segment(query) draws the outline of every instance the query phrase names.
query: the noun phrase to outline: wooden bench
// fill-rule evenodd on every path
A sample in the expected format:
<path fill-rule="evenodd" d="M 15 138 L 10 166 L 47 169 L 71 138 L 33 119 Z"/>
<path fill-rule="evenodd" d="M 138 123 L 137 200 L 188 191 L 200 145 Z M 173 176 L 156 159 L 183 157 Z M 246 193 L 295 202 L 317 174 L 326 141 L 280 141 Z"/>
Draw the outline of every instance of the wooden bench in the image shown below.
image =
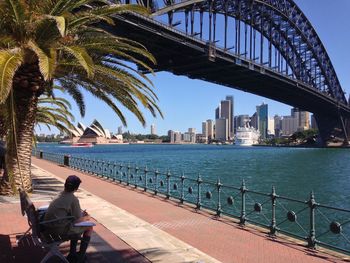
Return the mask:
<path fill-rule="evenodd" d="M 65 236 L 46 234 L 44 230 L 45 226 L 51 223 L 56 223 L 62 221 L 62 222 L 73 221 L 74 217 L 70 216 L 53 220 L 43 221 L 43 217 L 45 213 L 46 209 L 36 209 L 33 203 L 30 199 L 26 192 L 20 190 L 20 197 L 21 211 L 23 216 L 25 215 L 27 216 L 29 228 L 21 239 L 31 231 L 31 237 L 35 245 L 48 249 L 49 251 L 41 261 L 41 263 L 47 262 L 51 257 L 56 256 L 60 258 L 62 262 L 69 263 L 59 249 L 59 245 L 64 242 L 73 239 L 81 239 L 77 236 Z"/>

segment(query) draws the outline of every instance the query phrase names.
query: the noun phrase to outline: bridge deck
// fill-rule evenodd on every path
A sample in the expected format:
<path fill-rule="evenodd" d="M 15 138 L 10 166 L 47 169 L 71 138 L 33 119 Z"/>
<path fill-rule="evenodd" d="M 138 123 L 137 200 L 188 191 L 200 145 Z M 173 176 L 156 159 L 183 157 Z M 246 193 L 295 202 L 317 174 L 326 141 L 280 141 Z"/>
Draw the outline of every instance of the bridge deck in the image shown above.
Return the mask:
<path fill-rule="evenodd" d="M 33 158 L 33 163 L 63 179 L 68 175 L 74 173 L 78 175 L 82 180 L 82 188 L 135 216 L 162 230 L 180 240 L 222 262 L 279 262 L 290 263 L 301 262 L 341 262 L 341 259 L 334 256 L 317 251 L 309 250 L 302 245 L 298 245 L 286 239 L 271 239 L 264 233 L 258 230 L 251 228 L 241 228 L 235 223 L 230 220 L 224 219 L 218 219 L 204 212 L 198 212 L 187 206 L 181 207 L 175 202 L 166 201 L 162 198 L 151 195 L 138 190 L 132 190 L 129 187 L 117 185 L 113 183 L 63 167 L 57 165 L 46 161 Z M 130 236 L 135 235 L 135 227 L 126 228 L 123 234 L 124 238 Z M 152 238 L 146 235 L 143 240 L 139 240 L 139 242 L 151 242 Z M 164 258 L 157 262 L 179 262 Z M 120 220 L 119 213 L 115 218 L 111 217 L 105 218 L 109 220 Z M 133 226 L 135 222 L 130 222 L 129 225 Z M 93 207 L 89 209 L 92 211 Z"/>
<path fill-rule="evenodd" d="M 107 26 L 106 29 L 112 33 L 133 39 L 145 45 L 156 58 L 157 62 L 155 69 L 157 71 L 166 71 L 171 72 L 177 75 L 183 75 L 190 78 L 199 79 L 252 93 L 291 105 L 316 114 L 337 116 L 341 113 L 345 116 L 350 116 L 350 108 L 346 105 L 340 104 L 334 99 L 301 82 L 286 76 L 252 61 L 245 59 L 244 55 L 238 56 L 234 54 L 217 47 L 213 50 L 214 54 L 211 58 L 208 44 L 204 41 L 186 34 L 159 22 L 134 14 L 125 14 L 122 16 L 116 16 L 117 26 Z"/>

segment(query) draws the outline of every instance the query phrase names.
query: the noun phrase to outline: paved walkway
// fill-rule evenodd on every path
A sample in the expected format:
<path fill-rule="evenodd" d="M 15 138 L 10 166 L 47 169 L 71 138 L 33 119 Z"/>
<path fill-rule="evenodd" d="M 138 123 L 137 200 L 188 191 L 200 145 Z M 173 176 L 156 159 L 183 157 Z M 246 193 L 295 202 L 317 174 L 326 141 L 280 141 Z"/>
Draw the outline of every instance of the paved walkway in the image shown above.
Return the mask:
<path fill-rule="evenodd" d="M 155 262 L 233 262 L 237 263 L 272 262 L 284 263 L 307 262 L 343 262 L 347 260 L 325 253 L 308 249 L 285 239 L 271 239 L 265 232 L 252 228 L 242 228 L 230 220 L 223 218 L 219 218 L 202 211 L 197 211 L 189 206 L 181 206 L 176 202 L 169 201 L 134 188 L 116 184 L 107 180 L 78 172 L 46 161 L 33 158 L 33 164 L 39 167 L 32 171 L 37 174 L 52 178 L 56 176 L 62 180 L 71 174 L 77 174 L 82 180 L 81 188 L 85 190 L 79 192 L 82 207 L 87 209 L 94 219 L 98 222 L 89 255 L 89 262 L 93 262 L 93 255 L 96 259 L 104 257 L 106 262 Z M 17 231 L 14 229 L 6 233 L 12 234 Z M 0 217 L 3 210 L 0 202 Z M 0 223 L 0 233 L 4 234 Z M 10 261 L 2 261 L 0 256 L 0 262 L 12 262 Z M 114 254 L 120 257 L 118 261 Z M 2 251 L 1 242 L 0 243 L 0 251 Z"/>

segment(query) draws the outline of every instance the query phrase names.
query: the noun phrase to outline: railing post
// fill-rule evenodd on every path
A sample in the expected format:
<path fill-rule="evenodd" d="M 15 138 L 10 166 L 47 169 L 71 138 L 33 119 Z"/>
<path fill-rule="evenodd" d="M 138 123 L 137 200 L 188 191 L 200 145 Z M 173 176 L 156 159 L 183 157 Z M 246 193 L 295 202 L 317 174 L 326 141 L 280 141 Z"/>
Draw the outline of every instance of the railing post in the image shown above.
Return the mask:
<path fill-rule="evenodd" d="M 130 175 L 130 162 L 127 167 L 127 180 L 126 184 L 129 185 Z"/>
<path fill-rule="evenodd" d="M 308 238 L 308 246 L 311 248 L 315 248 L 316 246 L 316 240 L 315 221 L 315 214 L 316 204 L 314 195 L 313 190 L 310 194 L 310 199 L 308 203 L 310 210 L 310 232 Z"/>
<path fill-rule="evenodd" d="M 116 179 L 116 169 L 117 171 L 116 167 L 117 165 L 114 161 L 113 166 L 113 173 L 112 171 L 113 175 L 113 181 L 117 180 Z"/>
<path fill-rule="evenodd" d="M 170 197 L 170 180 L 171 174 L 169 169 L 168 169 L 167 173 L 166 177 L 167 175 L 167 191 L 166 198 L 169 199 Z"/>
<path fill-rule="evenodd" d="M 181 195 L 180 202 L 183 203 L 184 203 L 184 182 L 185 178 L 184 173 L 182 173 L 181 180 Z"/>
<path fill-rule="evenodd" d="M 69 160 L 70 156 L 68 155 L 64 155 L 64 164 L 63 162 L 64 166 L 68 166 L 68 168 L 70 163 Z M 40 153 L 42 153 L 41 151 Z"/>
<path fill-rule="evenodd" d="M 272 206 L 272 210 L 271 208 L 272 213 L 271 217 L 270 234 L 271 235 L 275 235 L 276 231 L 276 195 L 275 188 L 276 187 L 272 186 L 271 198 Z"/>
<path fill-rule="evenodd" d="M 137 188 L 138 185 L 137 181 L 138 182 L 137 178 L 138 176 L 138 172 L 139 168 L 136 166 L 135 167 L 134 183 L 134 187 Z"/>
<path fill-rule="evenodd" d="M 221 187 L 222 185 L 220 181 L 220 178 L 218 177 L 216 185 L 217 187 L 217 196 L 218 194 L 217 204 L 216 215 L 219 216 L 220 216 L 222 212 L 221 205 Z"/>
<path fill-rule="evenodd" d="M 144 177 L 145 175 L 144 184 L 144 191 L 147 191 L 147 175 L 148 171 L 147 166 L 146 164 L 144 171 Z"/>
<path fill-rule="evenodd" d="M 101 177 L 104 178 L 105 176 L 105 166 L 106 162 L 105 161 L 101 161 Z"/>
<path fill-rule="evenodd" d="M 154 190 L 154 194 L 157 195 L 158 191 L 158 176 L 159 172 L 157 168 L 155 171 L 155 183 Z"/>
<path fill-rule="evenodd" d="M 241 211 L 240 224 L 243 225 L 245 224 L 246 219 L 246 215 L 245 204 L 246 206 L 245 199 L 245 194 L 247 189 L 246 188 L 244 179 L 243 178 L 242 183 L 241 188 L 240 188 L 242 200 L 241 207 Z"/>
<path fill-rule="evenodd" d="M 199 209 L 201 208 L 201 186 L 202 180 L 200 174 L 198 174 L 197 183 L 197 201 L 196 208 Z"/>
<path fill-rule="evenodd" d="M 119 183 L 122 183 L 123 169 L 122 171 L 123 166 L 122 163 L 120 163 L 119 168 L 119 176 L 120 174 L 119 179 Z"/>

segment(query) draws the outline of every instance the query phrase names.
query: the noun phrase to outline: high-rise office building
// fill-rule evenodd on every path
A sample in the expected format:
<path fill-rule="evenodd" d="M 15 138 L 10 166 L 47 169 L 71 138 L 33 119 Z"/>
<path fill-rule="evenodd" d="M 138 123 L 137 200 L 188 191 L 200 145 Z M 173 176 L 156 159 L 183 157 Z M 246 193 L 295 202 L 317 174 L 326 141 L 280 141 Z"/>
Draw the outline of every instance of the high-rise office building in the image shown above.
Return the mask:
<path fill-rule="evenodd" d="M 170 141 L 170 143 L 180 143 L 182 139 L 181 134 L 181 132 L 177 131 L 170 130 L 169 129 L 168 134 Z"/>
<path fill-rule="evenodd" d="M 155 124 L 151 124 L 151 135 L 156 135 L 156 128 Z"/>
<path fill-rule="evenodd" d="M 297 118 L 293 116 L 284 116 L 282 120 L 282 134 L 286 136 L 289 136 L 296 132 L 298 129 L 298 118 Z"/>
<path fill-rule="evenodd" d="M 220 119 L 221 118 L 221 114 L 220 105 L 215 109 L 215 119 Z"/>
<path fill-rule="evenodd" d="M 231 114 L 229 119 L 229 123 L 230 137 L 233 138 L 234 134 L 235 127 L 234 118 L 234 97 L 230 95 L 231 96 L 226 96 L 226 100 L 230 101 Z"/>
<path fill-rule="evenodd" d="M 224 118 L 219 118 L 221 119 L 216 119 L 215 126 L 215 139 L 221 141 L 227 141 L 229 138 L 229 130 L 228 119 Z"/>
<path fill-rule="evenodd" d="M 260 131 L 261 139 L 266 139 L 268 134 L 268 105 L 263 103 L 260 106 L 256 106 L 257 120 L 258 128 L 259 133 Z"/>
<path fill-rule="evenodd" d="M 215 138 L 214 133 L 214 121 L 210 119 L 209 119 L 205 122 L 207 122 L 208 134 L 208 139 L 209 141 Z"/>
<path fill-rule="evenodd" d="M 277 115 L 275 115 L 274 118 L 274 123 L 275 135 L 276 137 L 280 137 L 280 136 L 282 133 L 282 117 Z"/>
<path fill-rule="evenodd" d="M 301 131 L 306 130 L 308 130 L 310 127 L 310 117 L 309 112 L 301 110 L 297 108 L 293 108 L 292 107 L 291 112 L 292 117 L 297 118 L 298 126 L 297 130 Z"/>
<path fill-rule="evenodd" d="M 208 123 L 209 122 L 205 121 L 203 122 L 202 123 L 202 133 L 203 137 L 208 138 Z"/>
<path fill-rule="evenodd" d="M 231 126 L 232 121 L 231 106 L 231 101 L 229 100 L 222 100 L 220 105 L 221 107 L 220 116 L 219 120 L 220 119 L 224 118 L 227 119 L 229 132 L 228 137 L 231 138 L 230 128 Z"/>

